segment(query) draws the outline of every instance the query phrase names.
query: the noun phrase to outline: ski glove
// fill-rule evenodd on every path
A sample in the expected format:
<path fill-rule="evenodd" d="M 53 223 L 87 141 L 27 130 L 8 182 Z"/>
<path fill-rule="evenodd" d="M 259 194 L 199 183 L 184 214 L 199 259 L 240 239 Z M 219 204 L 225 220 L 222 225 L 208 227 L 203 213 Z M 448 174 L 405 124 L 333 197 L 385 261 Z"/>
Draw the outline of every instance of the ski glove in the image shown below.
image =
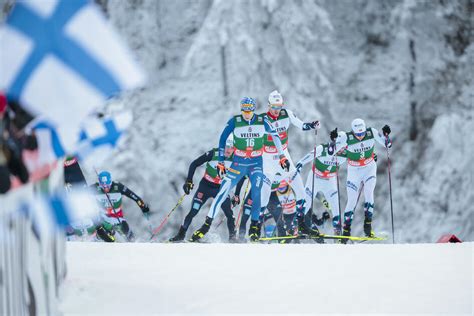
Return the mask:
<path fill-rule="evenodd" d="M 226 170 L 225 166 L 223 162 L 219 162 L 217 165 L 217 167 L 218 175 L 221 179 L 225 177 L 226 171 Z"/>
<path fill-rule="evenodd" d="M 306 131 L 312 129 L 319 129 L 320 127 L 320 122 L 318 121 L 312 121 L 314 122 L 307 123 L 303 123 L 303 130 Z"/>
<path fill-rule="evenodd" d="M 144 205 L 141 209 L 144 214 L 146 214 L 150 212 L 149 206 L 146 204 L 144 204 Z"/>
<path fill-rule="evenodd" d="M 332 142 L 333 140 L 333 142 L 337 139 L 338 135 L 338 131 L 336 127 L 335 129 L 330 132 L 330 138 Z"/>
<path fill-rule="evenodd" d="M 329 219 L 330 219 L 330 215 L 329 212 L 325 211 L 324 211 L 322 215 L 323 222 L 324 221 L 325 221 Z"/>
<path fill-rule="evenodd" d="M 384 136 L 388 137 L 387 136 L 391 133 L 391 130 L 389 126 L 387 125 L 386 125 L 382 127 L 382 129 Z"/>
<path fill-rule="evenodd" d="M 290 163 L 288 159 L 283 155 L 281 155 L 280 158 L 280 164 L 281 168 L 288 172 L 290 167 Z"/>
<path fill-rule="evenodd" d="M 238 195 L 234 195 L 231 199 L 231 207 L 233 208 L 238 205 L 240 204 L 240 197 Z"/>
<path fill-rule="evenodd" d="M 186 195 L 189 195 L 194 186 L 193 182 L 191 181 L 193 180 L 187 180 L 183 186 L 183 189 Z"/>
<path fill-rule="evenodd" d="M 138 207 L 139 206 L 143 213 L 146 213 L 150 211 L 149 208 L 149 206 L 142 200 L 138 200 L 137 203 Z"/>

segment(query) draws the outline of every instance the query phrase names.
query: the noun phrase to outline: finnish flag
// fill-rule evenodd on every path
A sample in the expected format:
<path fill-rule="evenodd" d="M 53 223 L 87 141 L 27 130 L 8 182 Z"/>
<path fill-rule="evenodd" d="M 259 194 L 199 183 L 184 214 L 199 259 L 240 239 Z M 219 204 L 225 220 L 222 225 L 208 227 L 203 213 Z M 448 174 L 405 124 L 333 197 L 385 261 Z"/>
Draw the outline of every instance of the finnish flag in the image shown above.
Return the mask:
<path fill-rule="evenodd" d="M 57 131 L 55 125 L 45 120 L 39 119 L 30 127 L 34 131 L 38 142 L 39 154 L 39 164 L 49 164 L 69 154 L 76 156 L 84 163 L 92 162 L 98 164 L 107 158 L 115 147 L 119 144 L 126 130 L 130 125 L 132 121 L 132 115 L 129 110 L 115 115 L 101 118 L 95 117 L 90 117 L 81 124 L 81 130 L 77 135 L 74 150 L 70 151 L 63 145 L 61 135 Z"/>
<path fill-rule="evenodd" d="M 63 230 L 68 226 L 87 221 L 95 222 L 99 216 L 99 210 L 96 202 L 93 196 L 87 190 L 70 192 L 66 194 L 65 192 L 54 194 L 40 194 L 30 201 L 26 207 L 32 216 L 34 228 L 40 236 L 49 236 L 59 230 Z"/>
<path fill-rule="evenodd" d="M 146 78 L 115 32 L 111 28 L 97 5 L 86 0 L 25 0 L 17 1 L 5 24 L 0 30 L 0 89 L 5 91 L 9 99 L 18 100 L 23 107 L 35 115 L 42 115 L 58 126 L 57 130 L 63 135 L 64 146 L 71 146 L 76 140 L 79 124 L 84 118 L 107 99 L 118 94 L 122 90 L 134 88 L 143 85 Z"/>

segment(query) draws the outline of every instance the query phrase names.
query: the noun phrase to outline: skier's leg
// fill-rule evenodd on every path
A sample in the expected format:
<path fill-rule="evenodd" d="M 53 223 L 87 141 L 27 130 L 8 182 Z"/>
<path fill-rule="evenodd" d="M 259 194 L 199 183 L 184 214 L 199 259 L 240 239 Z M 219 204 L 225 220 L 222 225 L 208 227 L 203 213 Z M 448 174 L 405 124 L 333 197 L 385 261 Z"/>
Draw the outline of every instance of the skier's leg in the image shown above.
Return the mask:
<path fill-rule="evenodd" d="M 253 203 L 252 199 L 251 198 L 251 194 L 252 190 L 247 196 L 244 202 L 244 206 L 243 215 L 242 214 L 239 230 L 239 238 L 242 239 L 244 238 L 246 231 L 246 224 L 249 218 L 250 218 L 251 210 Z"/>
<path fill-rule="evenodd" d="M 323 184 L 321 184 L 321 189 L 328 204 L 328 206 L 332 211 L 333 218 L 332 223 L 334 229 L 337 235 L 340 229 L 339 226 L 339 199 L 337 187 L 337 177 L 332 177 Z"/>
<path fill-rule="evenodd" d="M 347 193 L 347 203 L 344 211 L 343 228 L 343 234 L 349 236 L 350 234 L 350 230 L 353 217 L 357 202 L 361 180 L 359 167 L 348 166 L 347 179 L 346 185 Z"/>
<path fill-rule="evenodd" d="M 252 199 L 253 203 L 251 213 L 251 223 L 249 231 L 249 236 L 252 241 L 256 241 L 259 237 L 258 233 L 259 229 L 259 218 L 261 210 L 261 191 L 263 184 L 263 180 L 264 176 L 262 170 L 261 163 L 256 164 L 256 165 L 249 168 L 249 178 L 251 182 L 252 190 Z"/>
<path fill-rule="evenodd" d="M 300 200 L 296 202 L 296 213 L 295 217 L 297 222 L 299 231 L 303 234 L 307 234 L 310 235 L 315 236 L 319 235 L 319 230 L 315 227 L 311 227 L 311 218 L 306 219 L 305 215 L 310 213 L 308 211 L 310 207 L 312 199 L 316 196 L 317 191 L 316 181 L 314 187 L 313 191 L 313 173 L 314 172 L 310 171 L 307 177 L 306 185 L 304 190 L 305 198 Z"/>
<path fill-rule="evenodd" d="M 294 192 L 297 203 L 297 211 L 299 210 L 304 212 L 305 215 L 310 207 L 305 207 L 305 205 L 311 205 L 310 200 L 305 203 L 306 195 L 306 189 L 300 174 L 296 172 L 296 169 L 288 150 L 286 148 L 284 152 L 286 157 L 290 163 L 290 168 L 288 174 L 287 172 L 285 178 L 293 178 L 290 183 L 291 186 Z M 309 174 L 312 174 L 311 170 Z M 310 186 L 311 189 L 311 183 Z"/>
<path fill-rule="evenodd" d="M 280 202 L 276 193 L 272 192 L 267 208 L 270 213 L 274 219 L 278 233 L 278 236 L 283 236 L 285 235 L 284 222 L 282 216 L 283 209 L 282 208 L 280 204 Z"/>
<path fill-rule="evenodd" d="M 235 227 L 235 218 L 234 218 L 231 206 L 230 198 L 228 197 L 224 202 L 221 207 L 227 219 L 227 225 L 229 233 L 229 239 L 230 241 L 234 241 L 236 236 Z"/>
<path fill-rule="evenodd" d="M 364 198 L 365 196 L 364 213 L 365 217 L 364 222 L 364 232 L 366 236 L 371 237 L 375 235 L 372 229 L 372 220 L 374 208 L 374 191 L 376 184 L 376 174 L 377 166 L 375 162 L 373 162 L 364 168 L 367 168 L 366 173 L 364 177 Z"/>
<path fill-rule="evenodd" d="M 180 228 L 177 234 L 168 241 L 175 242 L 184 240 L 187 231 L 193 219 L 198 213 L 205 202 L 209 199 L 210 195 L 210 187 L 208 183 L 207 185 L 207 180 L 202 179 L 199 184 L 198 188 L 193 197 L 191 208 L 185 218 L 183 223 Z"/>
<path fill-rule="evenodd" d="M 233 163 L 226 176 L 223 180 L 221 184 L 218 192 L 213 201 L 207 217 L 206 218 L 205 222 L 201 227 L 201 228 L 194 232 L 191 241 L 196 241 L 202 238 L 209 230 L 213 220 L 218 210 L 224 202 L 228 196 L 230 191 L 246 173 L 246 167 Z"/>

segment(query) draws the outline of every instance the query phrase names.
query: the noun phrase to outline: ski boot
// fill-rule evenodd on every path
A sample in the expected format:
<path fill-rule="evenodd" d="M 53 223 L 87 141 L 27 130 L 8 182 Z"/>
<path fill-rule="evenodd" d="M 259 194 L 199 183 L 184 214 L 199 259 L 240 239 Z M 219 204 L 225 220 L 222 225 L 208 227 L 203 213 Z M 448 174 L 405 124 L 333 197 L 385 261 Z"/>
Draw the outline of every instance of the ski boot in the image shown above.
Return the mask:
<path fill-rule="evenodd" d="M 199 229 L 194 232 L 190 240 L 192 242 L 196 242 L 203 238 L 204 236 L 209 230 L 212 223 L 213 219 L 209 217 L 206 217 L 205 223 Z"/>
<path fill-rule="evenodd" d="M 186 231 L 183 226 L 180 226 L 179 232 L 173 237 L 169 239 L 169 242 L 178 242 L 183 241 L 185 237 Z"/>
<path fill-rule="evenodd" d="M 351 229 L 350 225 L 346 225 L 346 223 L 343 227 L 343 231 L 342 236 L 351 236 Z M 341 239 L 341 244 L 347 244 L 348 239 Z"/>
<path fill-rule="evenodd" d="M 102 225 L 96 227 L 96 235 L 102 240 L 106 242 L 115 242 L 115 239 L 114 234 L 116 233 L 112 230 L 108 230 Z"/>
<path fill-rule="evenodd" d="M 251 223 L 249 231 L 249 237 L 251 242 L 257 242 L 260 237 L 260 225 L 258 221 L 251 221 Z"/>
<path fill-rule="evenodd" d="M 372 220 L 367 217 L 365 217 L 364 224 L 364 232 L 367 237 L 375 237 L 375 234 L 373 230 L 372 229 Z"/>
<path fill-rule="evenodd" d="M 303 213 L 298 213 L 297 216 L 297 221 L 299 233 L 302 234 L 307 235 L 311 237 L 317 237 L 321 234 L 320 233 L 316 226 L 316 228 L 311 228 L 307 226 L 304 220 L 304 216 Z"/>
<path fill-rule="evenodd" d="M 230 232 L 229 233 L 229 243 L 236 243 L 238 242 L 235 230 Z"/>
<path fill-rule="evenodd" d="M 130 228 L 128 224 L 125 220 L 122 220 L 120 224 L 120 231 L 127 241 L 134 241 L 135 237 L 134 233 L 130 230 Z"/>

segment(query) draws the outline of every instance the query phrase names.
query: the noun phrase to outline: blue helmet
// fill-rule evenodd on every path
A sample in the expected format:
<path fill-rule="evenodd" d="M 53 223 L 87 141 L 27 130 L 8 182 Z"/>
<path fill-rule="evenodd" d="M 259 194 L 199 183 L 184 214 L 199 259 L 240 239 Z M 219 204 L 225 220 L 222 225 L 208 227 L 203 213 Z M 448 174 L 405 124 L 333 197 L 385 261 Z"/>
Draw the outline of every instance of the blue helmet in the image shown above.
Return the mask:
<path fill-rule="evenodd" d="M 110 188 L 112 184 L 112 180 L 111 175 L 108 171 L 103 171 L 99 173 L 98 177 L 99 185 L 103 188 Z"/>
<path fill-rule="evenodd" d="M 256 107 L 256 103 L 254 99 L 249 97 L 245 97 L 240 101 L 241 111 L 255 111 Z"/>

